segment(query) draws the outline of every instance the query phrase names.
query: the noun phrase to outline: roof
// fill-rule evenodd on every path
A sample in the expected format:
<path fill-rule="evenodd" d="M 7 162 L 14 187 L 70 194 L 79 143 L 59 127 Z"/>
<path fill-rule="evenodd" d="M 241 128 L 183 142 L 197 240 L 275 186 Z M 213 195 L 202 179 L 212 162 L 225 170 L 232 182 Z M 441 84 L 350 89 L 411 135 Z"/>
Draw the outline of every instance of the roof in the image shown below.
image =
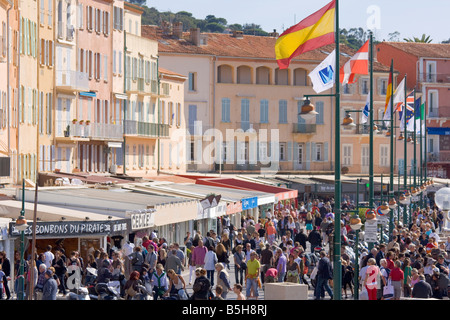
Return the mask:
<path fill-rule="evenodd" d="M 417 57 L 442 58 L 450 58 L 450 44 L 440 44 L 426 43 L 404 42 L 382 42 L 377 46 L 384 45 L 388 45 Z"/>
<path fill-rule="evenodd" d="M 188 78 L 184 75 L 182 75 L 173 71 L 163 68 L 159 67 L 158 69 L 159 73 L 165 75 L 174 77 L 187 79 Z"/>
<path fill-rule="evenodd" d="M 207 36 L 207 44 L 198 46 L 193 44 L 189 39 L 189 33 L 183 33 L 183 38 L 179 39 L 169 35 L 164 35 L 158 26 L 152 25 L 143 25 L 141 29 L 141 36 L 158 41 L 158 49 L 159 53 L 176 53 L 198 55 L 212 55 L 225 57 L 248 58 L 269 59 L 276 60 L 275 49 L 274 49 L 277 38 L 269 36 L 244 35 L 239 38 L 227 33 L 201 33 L 201 35 Z M 336 45 L 332 44 L 315 50 L 309 51 L 293 59 L 293 62 L 297 61 L 322 62 L 334 49 Z M 340 64 L 342 65 L 356 53 L 356 51 L 341 43 L 340 47 L 341 55 Z M 375 61 L 374 66 L 374 71 L 383 72 L 389 72 L 389 67 Z"/>

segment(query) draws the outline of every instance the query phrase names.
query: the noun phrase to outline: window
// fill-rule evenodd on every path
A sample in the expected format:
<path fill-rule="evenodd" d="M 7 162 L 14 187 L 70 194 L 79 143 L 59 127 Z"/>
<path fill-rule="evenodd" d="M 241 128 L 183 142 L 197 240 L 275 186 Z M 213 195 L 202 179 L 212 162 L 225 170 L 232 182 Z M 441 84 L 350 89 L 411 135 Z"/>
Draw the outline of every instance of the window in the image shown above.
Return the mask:
<path fill-rule="evenodd" d="M 286 161 L 286 143 L 280 143 L 279 146 L 279 161 Z"/>
<path fill-rule="evenodd" d="M 322 161 L 323 157 L 322 151 L 323 149 L 323 144 L 321 143 L 316 143 L 315 146 L 315 150 L 313 150 L 314 154 L 314 160 L 317 161 Z"/>
<path fill-rule="evenodd" d="M 77 26 L 79 29 L 83 29 L 83 4 L 81 3 L 79 4 L 78 5 L 78 13 L 77 11 L 78 24 Z"/>
<path fill-rule="evenodd" d="M 176 124 L 179 128 L 181 125 L 181 103 L 177 103 L 176 114 Z"/>
<path fill-rule="evenodd" d="M 259 161 L 262 162 L 266 162 L 268 158 L 268 150 L 267 146 L 268 146 L 267 142 L 259 142 Z"/>
<path fill-rule="evenodd" d="M 279 103 L 279 123 L 287 123 L 287 100 L 280 100 Z"/>
<path fill-rule="evenodd" d="M 351 166 L 352 164 L 352 153 L 353 145 L 349 144 L 343 144 L 342 146 L 343 154 L 342 161 L 342 165 L 347 166 Z"/>
<path fill-rule="evenodd" d="M 92 31 L 93 27 L 94 12 L 93 7 L 89 6 L 87 6 L 86 9 L 86 23 L 87 23 L 86 27 L 88 31 Z"/>
<path fill-rule="evenodd" d="M 380 79 L 379 82 L 379 95 L 386 95 L 387 93 L 388 80 L 386 79 Z"/>
<path fill-rule="evenodd" d="M 230 122 L 230 99 L 228 98 L 222 98 L 222 117 L 221 121 L 224 122 Z"/>
<path fill-rule="evenodd" d="M 53 0 L 48 0 L 48 26 L 51 27 L 53 26 L 52 19 L 52 4 Z"/>
<path fill-rule="evenodd" d="M 113 16 L 113 28 L 120 31 L 123 31 L 123 9 L 118 7 L 114 7 Z"/>
<path fill-rule="evenodd" d="M 351 84 L 346 83 L 346 84 L 342 86 L 342 93 L 345 94 L 352 94 L 352 89 Z"/>
<path fill-rule="evenodd" d="M 109 34 L 109 12 L 105 12 L 107 11 L 103 12 L 103 32 L 105 36 L 108 36 Z"/>
<path fill-rule="evenodd" d="M 249 99 L 242 99 L 241 102 L 241 129 L 244 129 L 242 130 L 246 131 L 249 129 L 250 125 L 250 119 L 249 121 L 250 115 L 250 111 L 249 107 L 250 107 Z"/>
<path fill-rule="evenodd" d="M 369 80 L 364 78 L 362 78 L 361 81 L 360 86 L 361 84 L 361 94 L 365 95 L 369 93 Z"/>
<path fill-rule="evenodd" d="M 268 100 L 264 99 L 260 101 L 260 123 L 267 123 L 269 122 L 268 117 L 268 108 L 269 110 Z"/>
<path fill-rule="evenodd" d="M 113 74 L 116 74 L 116 50 L 113 50 Z"/>
<path fill-rule="evenodd" d="M 385 167 L 389 166 L 389 145 L 380 145 L 380 167 Z"/>
<path fill-rule="evenodd" d="M 118 72 L 120 76 L 122 73 L 122 51 L 118 50 L 120 51 L 117 53 L 119 53 L 118 66 Z"/>
<path fill-rule="evenodd" d="M 436 90 L 429 90 L 428 93 L 428 115 L 431 117 L 438 117 L 438 91 Z"/>
<path fill-rule="evenodd" d="M 188 78 L 188 90 L 191 91 L 196 91 L 196 73 L 190 72 Z"/>
<path fill-rule="evenodd" d="M 44 24 L 45 16 L 45 2 L 43 1 L 41 1 L 40 12 L 40 23 L 43 24 Z"/>

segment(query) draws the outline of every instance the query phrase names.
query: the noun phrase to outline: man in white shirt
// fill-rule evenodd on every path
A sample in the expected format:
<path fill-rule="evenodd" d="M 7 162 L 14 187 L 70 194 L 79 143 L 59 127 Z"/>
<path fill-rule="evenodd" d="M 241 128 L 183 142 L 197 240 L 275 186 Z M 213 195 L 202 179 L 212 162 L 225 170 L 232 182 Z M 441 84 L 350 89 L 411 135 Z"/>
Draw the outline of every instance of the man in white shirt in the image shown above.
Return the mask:
<path fill-rule="evenodd" d="M 48 268 L 52 266 L 52 262 L 55 257 L 53 253 L 51 252 L 52 248 L 52 246 L 50 245 L 48 245 L 44 254 L 45 258 L 45 260 L 44 262 L 47 267 Z"/>

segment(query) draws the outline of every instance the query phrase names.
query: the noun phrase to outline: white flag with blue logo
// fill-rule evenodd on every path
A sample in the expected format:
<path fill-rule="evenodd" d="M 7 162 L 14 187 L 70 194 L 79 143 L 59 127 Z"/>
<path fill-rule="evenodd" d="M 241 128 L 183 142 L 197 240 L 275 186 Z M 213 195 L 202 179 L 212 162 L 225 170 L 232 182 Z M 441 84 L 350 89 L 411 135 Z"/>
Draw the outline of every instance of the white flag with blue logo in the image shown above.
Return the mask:
<path fill-rule="evenodd" d="M 359 123 L 363 124 L 367 123 L 369 115 L 370 101 L 370 91 L 367 96 L 365 107 L 364 107 L 361 118 L 361 122 Z"/>
<path fill-rule="evenodd" d="M 335 63 L 336 59 L 335 54 L 335 50 L 332 51 L 324 61 L 317 66 L 309 75 L 313 84 L 313 88 L 316 93 L 319 93 L 332 88 L 335 82 Z"/>

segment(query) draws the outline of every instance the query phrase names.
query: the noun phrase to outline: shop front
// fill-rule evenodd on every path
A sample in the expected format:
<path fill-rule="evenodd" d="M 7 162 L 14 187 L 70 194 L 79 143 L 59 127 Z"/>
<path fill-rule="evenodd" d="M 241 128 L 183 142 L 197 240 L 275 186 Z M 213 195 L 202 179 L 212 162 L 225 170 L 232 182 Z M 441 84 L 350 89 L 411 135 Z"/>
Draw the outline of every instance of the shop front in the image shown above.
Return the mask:
<path fill-rule="evenodd" d="M 31 245 L 33 233 L 33 229 L 35 229 L 36 241 L 36 252 L 41 253 L 46 251 L 46 247 L 50 245 L 55 249 L 60 248 L 64 250 L 66 256 L 69 256 L 72 251 L 78 251 L 83 259 L 87 262 L 87 256 L 100 248 L 107 248 L 115 245 L 110 242 L 113 237 L 126 237 L 131 230 L 130 219 L 107 219 L 103 221 L 93 221 L 89 220 L 79 221 L 37 221 L 35 224 L 32 220 L 27 222 L 28 226 L 24 231 L 25 241 L 25 258 L 31 254 Z M 9 237 L 14 240 L 14 247 L 17 252 L 20 247 L 20 240 L 21 232 L 16 229 L 16 222 L 9 222 Z"/>

